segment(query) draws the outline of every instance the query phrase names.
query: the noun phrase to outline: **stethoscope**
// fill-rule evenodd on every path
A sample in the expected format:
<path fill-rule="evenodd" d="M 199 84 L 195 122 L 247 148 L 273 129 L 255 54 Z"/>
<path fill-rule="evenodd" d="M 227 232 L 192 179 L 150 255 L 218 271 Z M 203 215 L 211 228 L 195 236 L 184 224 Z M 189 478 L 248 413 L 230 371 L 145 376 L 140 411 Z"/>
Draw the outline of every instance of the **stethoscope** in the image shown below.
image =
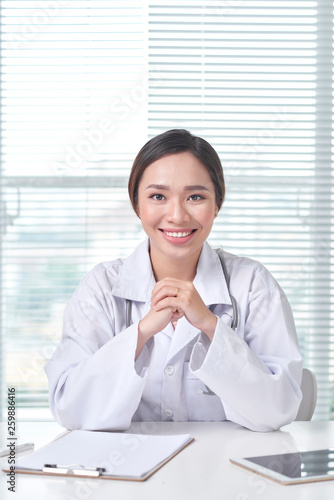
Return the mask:
<path fill-rule="evenodd" d="M 215 249 L 216 253 L 218 254 L 224 275 L 225 280 L 227 285 L 227 288 L 231 302 L 232 306 L 233 316 L 232 314 L 231 328 L 235 331 L 238 325 L 238 315 L 237 302 L 234 296 L 230 293 L 229 288 L 229 278 L 223 257 L 222 253 L 222 249 L 218 248 L 220 249 Z M 215 304 L 210 306 L 210 310 L 212 313 L 217 304 Z"/>
<path fill-rule="evenodd" d="M 237 303 L 235 297 L 230 293 L 229 288 L 229 278 L 225 264 L 222 254 L 221 249 L 215 249 L 216 253 L 218 254 L 224 275 L 227 286 L 228 291 L 232 306 L 233 316 L 232 314 L 231 329 L 236 330 L 238 323 L 238 316 Z M 126 327 L 128 328 L 131 324 L 132 301 L 130 299 L 126 299 Z M 206 386 L 207 391 L 201 391 L 202 394 L 209 395 L 214 395 L 216 394 Z M 212 304 L 209 309 L 212 313 L 217 304 Z"/>

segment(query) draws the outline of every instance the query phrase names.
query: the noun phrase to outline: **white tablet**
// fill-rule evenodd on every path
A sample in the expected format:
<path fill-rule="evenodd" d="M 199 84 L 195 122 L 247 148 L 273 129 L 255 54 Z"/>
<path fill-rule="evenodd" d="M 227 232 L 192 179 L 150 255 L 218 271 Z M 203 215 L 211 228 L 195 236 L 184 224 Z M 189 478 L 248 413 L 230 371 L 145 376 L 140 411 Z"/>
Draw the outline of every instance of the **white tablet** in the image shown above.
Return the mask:
<path fill-rule="evenodd" d="M 334 480 L 334 448 L 327 449 L 280 454 L 275 455 L 230 459 L 232 463 L 240 466 L 269 478 L 282 484 L 294 484 L 317 481 Z"/>

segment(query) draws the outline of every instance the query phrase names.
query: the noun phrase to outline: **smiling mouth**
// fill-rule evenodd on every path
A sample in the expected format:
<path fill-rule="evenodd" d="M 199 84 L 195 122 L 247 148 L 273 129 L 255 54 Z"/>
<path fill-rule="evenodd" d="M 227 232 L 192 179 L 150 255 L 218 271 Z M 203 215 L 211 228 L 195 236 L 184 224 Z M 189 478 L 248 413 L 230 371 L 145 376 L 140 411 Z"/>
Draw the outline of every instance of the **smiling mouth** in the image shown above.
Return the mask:
<path fill-rule="evenodd" d="M 161 229 L 159 230 L 161 231 L 169 237 L 178 238 L 182 238 L 186 237 L 190 235 L 196 231 L 196 229 L 195 229 L 188 231 L 177 231 L 179 232 L 172 231 L 168 231 Z"/>

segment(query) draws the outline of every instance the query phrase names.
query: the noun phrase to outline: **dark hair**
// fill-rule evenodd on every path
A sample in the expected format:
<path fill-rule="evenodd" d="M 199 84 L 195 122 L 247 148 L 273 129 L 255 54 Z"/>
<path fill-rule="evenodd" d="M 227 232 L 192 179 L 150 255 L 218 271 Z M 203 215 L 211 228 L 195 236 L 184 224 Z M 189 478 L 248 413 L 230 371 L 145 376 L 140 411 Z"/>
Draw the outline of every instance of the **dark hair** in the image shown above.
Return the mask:
<path fill-rule="evenodd" d="M 173 129 L 158 135 L 149 140 L 141 149 L 137 155 L 134 161 L 129 178 L 128 189 L 130 199 L 135 212 L 137 212 L 138 194 L 138 187 L 143 174 L 147 167 L 157 160 L 166 155 L 175 154 L 188 151 L 202 163 L 209 173 L 215 189 L 216 203 L 219 210 L 224 200 L 225 192 L 225 185 L 222 166 L 218 155 L 212 146 L 205 140 L 199 137 L 192 135 L 189 131 L 182 129 Z"/>

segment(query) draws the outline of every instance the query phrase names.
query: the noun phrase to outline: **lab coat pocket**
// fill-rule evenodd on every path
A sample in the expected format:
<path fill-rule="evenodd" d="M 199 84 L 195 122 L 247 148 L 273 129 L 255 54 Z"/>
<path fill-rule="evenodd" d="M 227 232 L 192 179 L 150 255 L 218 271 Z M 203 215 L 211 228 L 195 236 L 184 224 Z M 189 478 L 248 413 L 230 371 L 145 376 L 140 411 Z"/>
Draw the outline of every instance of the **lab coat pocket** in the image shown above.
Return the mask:
<path fill-rule="evenodd" d="M 189 366 L 189 362 L 185 362 L 183 375 L 185 396 L 188 410 L 189 421 L 222 421 L 226 420 L 224 409 L 220 398 L 214 394 L 207 395 L 208 390 L 204 383 L 191 372 Z"/>

